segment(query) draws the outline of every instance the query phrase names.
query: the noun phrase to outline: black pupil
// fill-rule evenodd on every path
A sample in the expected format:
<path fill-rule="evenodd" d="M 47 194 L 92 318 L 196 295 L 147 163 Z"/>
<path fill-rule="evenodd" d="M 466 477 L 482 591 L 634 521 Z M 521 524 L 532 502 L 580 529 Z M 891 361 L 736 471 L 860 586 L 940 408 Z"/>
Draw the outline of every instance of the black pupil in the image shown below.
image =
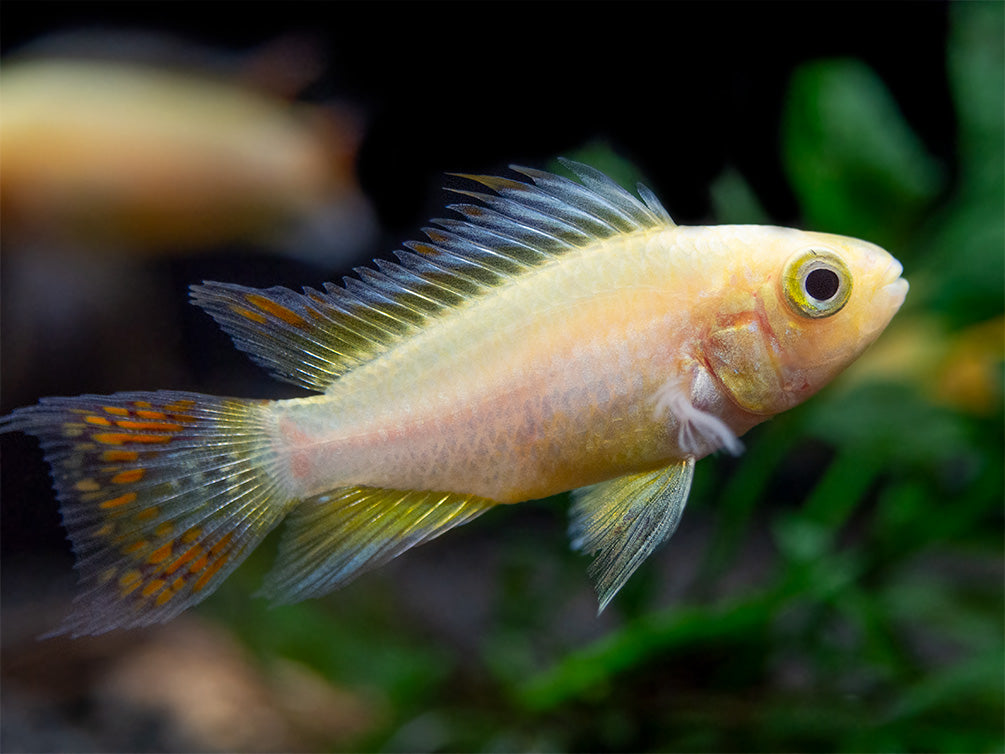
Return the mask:
<path fill-rule="evenodd" d="M 830 299 L 837 293 L 840 283 L 838 276 L 833 270 L 820 268 L 811 271 L 807 276 L 805 280 L 805 289 L 807 294 L 818 301 L 825 301 Z"/>

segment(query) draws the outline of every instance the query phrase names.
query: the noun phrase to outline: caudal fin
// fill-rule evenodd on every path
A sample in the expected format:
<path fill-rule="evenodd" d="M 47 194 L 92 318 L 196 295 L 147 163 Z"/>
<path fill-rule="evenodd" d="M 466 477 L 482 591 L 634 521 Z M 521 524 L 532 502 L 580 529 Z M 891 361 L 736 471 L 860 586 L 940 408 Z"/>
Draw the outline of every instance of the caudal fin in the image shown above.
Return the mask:
<path fill-rule="evenodd" d="M 160 391 L 43 399 L 39 404 L 19 409 L 0 419 L 0 432 L 21 431 L 38 437 L 51 468 L 64 522 L 76 554 L 81 587 L 71 615 L 55 633 L 90 634 L 166 621 L 210 594 L 297 502 L 283 491 L 282 478 L 269 445 L 267 423 L 268 403 L 213 397 L 191 393 Z"/>

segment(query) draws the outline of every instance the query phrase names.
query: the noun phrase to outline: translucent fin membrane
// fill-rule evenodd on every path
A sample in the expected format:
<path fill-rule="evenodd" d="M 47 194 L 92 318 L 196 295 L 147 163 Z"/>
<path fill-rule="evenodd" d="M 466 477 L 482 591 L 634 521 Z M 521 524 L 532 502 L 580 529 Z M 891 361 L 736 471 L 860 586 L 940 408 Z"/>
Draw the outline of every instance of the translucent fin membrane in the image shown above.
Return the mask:
<path fill-rule="evenodd" d="M 186 393 L 161 391 L 44 399 L 37 405 L 19 409 L 0 421 L 0 431 L 25 431 L 38 437 L 51 466 L 65 524 L 76 553 L 81 588 L 72 613 L 56 633 L 87 634 L 166 621 L 210 594 L 281 518 L 292 503 L 276 493 L 276 474 L 267 451 L 260 403 Z"/>
<path fill-rule="evenodd" d="M 689 458 L 660 470 L 622 477 L 576 491 L 570 527 L 570 538 L 574 549 L 598 556 L 589 568 L 590 575 L 595 578 L 601 612 L 634 572 L 656 548 L 674 534 L 684 509 L 693 477 L 694 459 Z"/>
<path fill-rule="evenodd" d="M 193 302 L 206 310 L 234 338 L 236 345 L 283 380 L 314 390 L 325 391 L 341 374 L 369 360 L 452 309 L 574 249 L 615 236 L 674 224 L 649 190 L 640 187 L 641 201 L 594 168 L 563 160 L 580 182 L 530 168 L 513 167 L 531 182 L 488 176 L 461 176 L 488 187 L 494 194 L 456 190 L 478 202 L 450 205 L 462 219 L 434 220 L 435 226 L 423 230 L 429 240 L 405 243 L 408 250 L 396 252 L 397 262 L 375 261 L 376 268 L 357 268 L 358 278 L 346 278 L 342 287 L 326 283 L 323 290 L 305 289 L 303 294 L 279 287 L 261 290 L 210 282 L 192 288 Z"/>
<path fill-rule="evenodd" d="M 387 562 L 407 550 L 470 520 L 494 505 L 493 501 L 474 496 L 422 491 L 406 491 L 359 487 L 340 490 L 305 501 L 291 515 L 284 531 L 276 566 L 267 578 L 263 591 L 276 602 L 286 603 L 323 595 L 347 583 L 362 573 Z"/>

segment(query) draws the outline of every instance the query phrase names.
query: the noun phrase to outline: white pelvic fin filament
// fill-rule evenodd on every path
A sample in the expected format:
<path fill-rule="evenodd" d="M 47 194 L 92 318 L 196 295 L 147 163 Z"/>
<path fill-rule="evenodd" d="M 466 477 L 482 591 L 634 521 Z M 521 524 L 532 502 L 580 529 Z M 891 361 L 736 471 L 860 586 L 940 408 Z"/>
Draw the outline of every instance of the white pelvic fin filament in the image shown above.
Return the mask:
<path fill-rule="evenodd" d="M 701 395 L 704 382 L 711 379 L 704 370 L 697 370 L 690 388 L 686 386 L 686 381 L 679 378 L 667 380 L 657 391 L 654 397 L 654 417 L 660 421 L 671 414 L 678 422 L 678 447 L 683 453 L 699 458 L 722 448 L 734 456 L 743 452 L 743 445 L 727 424 L 718 417 L 695 406 L 690 394 Z"/>

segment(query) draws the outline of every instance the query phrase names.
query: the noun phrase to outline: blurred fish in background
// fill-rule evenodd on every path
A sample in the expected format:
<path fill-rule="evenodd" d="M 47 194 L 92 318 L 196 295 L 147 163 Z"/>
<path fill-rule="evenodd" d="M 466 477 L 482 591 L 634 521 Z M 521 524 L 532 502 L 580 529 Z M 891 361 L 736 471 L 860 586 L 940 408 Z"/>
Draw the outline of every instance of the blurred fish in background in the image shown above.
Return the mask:
<path fill-rule="evenodd" d="M 253 242 L 337 264 L 339 251 L 356 251 L 373 222 L 355 179 L 354 162 L 363 127 L 358 115 L 348 108 L 292 102 L 276 93 L 257 87 L 254 76 L 288 88 L 293 83 L 281 70 L 270 78 L 261 61 L 249 63 L 250 74 L 237 79 L 176 62 L 157 63 L 143 38 L 144 60 L 100 58 L 94 53 L 40 55 L 38 50 L 52 50 L 54 40 L 7 58 L 0 74 L 3 96 L 0 129 L 4 236 L 15 245 L 45 243 L 104 253 L 186 253 L 234 242 Z M 314 239 L 324 244 L 291 243 L 303 226 L 322 228 L 330 228 Z M 124 49 L 109 39 L 109 52 Z"/>
<path fill-rule="evenodd" d="M 323 55 L 308 37 L 286 36 L 238 58 L 159 33 L 77 31 L 40 38 L 5 57 L 0 76 L 3 104 L 0 114 L 0 185 L 8 316 L 30 325 L 8 334 L 8 369 L 18 370 L 26 380 L 55 350 L 78 349 L 90 364 L 102 364 L 102 350 L 80 331 L 126 320 L 130 311 L 157 306 L 173 310 L 163 276 L 148 273 L 165 260 L 233 252 L 283 257 L 325 271 L 343 268 L 373 241 L 377 221 L 356 180 L 355 161 L 364 130 L 361 110 L 347 105 L 292 100 L 323 68 Z M 152 341 L 168 348 L 175 339 L 167 330 Z M 157 347 L 143 349 L 147 360 L 158 360 Z"/>

